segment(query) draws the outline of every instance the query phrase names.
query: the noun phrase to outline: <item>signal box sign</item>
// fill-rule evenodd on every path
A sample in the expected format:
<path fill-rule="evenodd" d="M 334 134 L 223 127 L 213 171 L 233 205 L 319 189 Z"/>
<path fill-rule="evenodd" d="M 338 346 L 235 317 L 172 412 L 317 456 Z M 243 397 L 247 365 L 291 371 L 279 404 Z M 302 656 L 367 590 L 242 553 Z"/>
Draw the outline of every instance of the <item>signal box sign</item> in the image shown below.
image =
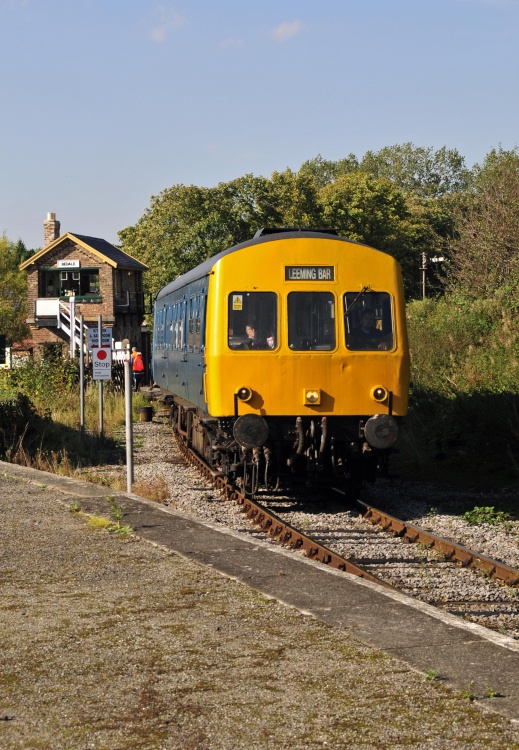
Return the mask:
<path fill-rule="evenodd" d="M 107 380 L 111 379 L 111 366 L 112 356 L 111 348 L 105 347 L 92 347 L 93 380 Z"/>

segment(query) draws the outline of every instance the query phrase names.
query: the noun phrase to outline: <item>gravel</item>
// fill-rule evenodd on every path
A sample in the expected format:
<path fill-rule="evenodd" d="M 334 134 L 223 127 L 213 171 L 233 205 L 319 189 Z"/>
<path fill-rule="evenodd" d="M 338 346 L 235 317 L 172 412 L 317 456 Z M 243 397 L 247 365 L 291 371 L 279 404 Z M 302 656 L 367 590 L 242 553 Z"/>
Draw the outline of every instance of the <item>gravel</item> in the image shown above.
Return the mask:
<path fill-rule="evenodd" d="M 435 681 L 342 632 L 199 565 L 151 545 L 132 535 L 125 537 L 92 528 L 83 516 L 67 511 L 75 498 L 0 473 L 0 579 L 2 583 L 0 701 L 0 746 L 5 750 L 35 748 L 102 750 L 237 749 L 304 748 L 399 748 L 433 746 L 439 749 L 519 749 L 519 731 L 515 725 Z M 166 502 L 181 512 L 252 533 L 249 523 L 230 503 L 221 500 L 193 469 L 182 464 L 167 426 L 155 422 L 135 424 L 136 480 L 157 496 L 167 488 Z M 104 475 L 124 473 L 123 468 L 103 467 Z"/>
<path fill-rule="evenodd" d="M 317 494 L 302 504 L 294 502 L 293 497 L 262 498 L 262 502 L 271 508 L 288 523 L 303 530 L 337 553 L 358 563 L 403 592 L 519 640 L 519 588 L 507 586 L 489 579 L 472 569 L 463 569 L 453 563 L 440 562 L 434 551 L 421 550 L 381 531 L 377 531 L 354 511 L 346 510 L 340 500 L 334 505 Z M 501 496 L 497 493 L 486 494 L 472 490 L 460 490 L 431 483 L 403 482 L 383 479 L 368 487 L 364 499 L 373 505 L 383 507 L 409 522 L 519 569 L 519 521 L 495 525 L 485 524 L 471 525 L 459 515 L 453 513 L 452 508 L 500 507 Z M 136 481 L 145 494 L 159 479 L 163 483 L 165 502 L 193 517 L 223 525 L 250 535 L 258 533 L 237 506 L 221 498 L 193 468 L 184 469 L 190 485 L 178 496 L 179 473 L 171 469 L 183 464 L 169 427 L 155 423 L 136 424 Z M 418 553 L 420 560 L 415 562 Z"/>

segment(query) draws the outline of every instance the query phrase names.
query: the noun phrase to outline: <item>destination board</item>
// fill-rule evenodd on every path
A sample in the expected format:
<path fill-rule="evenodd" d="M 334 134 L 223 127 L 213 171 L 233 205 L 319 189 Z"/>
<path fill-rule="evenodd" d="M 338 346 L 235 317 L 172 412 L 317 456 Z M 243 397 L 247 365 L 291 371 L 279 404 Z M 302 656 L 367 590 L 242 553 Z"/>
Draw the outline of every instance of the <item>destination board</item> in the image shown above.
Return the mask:
<path fill-rule="evenodd" d="M 334 266 L 285 266 L 285 281 L 335 281 Z"/>

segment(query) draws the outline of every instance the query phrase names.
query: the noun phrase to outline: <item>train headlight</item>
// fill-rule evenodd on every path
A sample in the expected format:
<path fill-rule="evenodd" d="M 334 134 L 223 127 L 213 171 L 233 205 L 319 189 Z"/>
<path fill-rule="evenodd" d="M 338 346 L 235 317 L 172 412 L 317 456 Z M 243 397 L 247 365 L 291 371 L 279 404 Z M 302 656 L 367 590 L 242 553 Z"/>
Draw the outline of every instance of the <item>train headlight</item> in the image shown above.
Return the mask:
<path fill-rule="evenodd" d="M 388 393 L 387 389 L 380 385 L 371 389 L 370 394 L 371 398 L 378 403 L 382 403 L 388 399 Z"/>
<path fill-rule="evenodd" d="M 399 432 L 399 427 L 397 422 L 392 416 L 385 414 L 377 414 L 369 418 L 364 427 L 364 433 L 367 441 L 372 447 L 380 449 L 386 449 L 392 446 L 397 439 Z"/>
<path fill-rule="evenodd" d="M 236 395 L 238 399 L 244 402 L 249 402 L 252 397 L 252 389 L 248 387 L 241 387 L 236 391 Z"/>
<path fill-rule="evenodd" d="M 237 418 L 233 426 L 233 433 L 234 437 L 241 447 L 248 449 L 258 447 L 264 444 L 268 436 L 268 426 L 264 418 L 256 414 L 246 414 Z"/>
<path fill-rule="evenodd" d="M 319 405 L 321 402 L 321 389 L 304 389 L 304 404 L 312 406 L 315 405 Z"/>

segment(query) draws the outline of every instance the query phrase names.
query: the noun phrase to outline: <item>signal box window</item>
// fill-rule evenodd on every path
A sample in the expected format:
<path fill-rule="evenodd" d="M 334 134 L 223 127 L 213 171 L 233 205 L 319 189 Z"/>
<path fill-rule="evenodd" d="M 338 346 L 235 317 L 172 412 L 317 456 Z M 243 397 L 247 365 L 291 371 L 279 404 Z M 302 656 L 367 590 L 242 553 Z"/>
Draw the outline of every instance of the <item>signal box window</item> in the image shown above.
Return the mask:
<path fill-rule="evenodd" d="M 84 298 L 100 299 L 100 288 L 99 269 L 95 268 L 77 268 L 75 269 L 60 270 L 52 269 L 44 269 L 40 278 L 40 295 L 46 297 L 63 297 L 67 298 L 73 296 Z"/>
<path fill-rule="evenodd" d="M 394 346 L 394 334 L 391 298 L 389 294 L 384 292 L 347 292 L 344 296 L 346 345 L 349 350 L 391 350 Z"/>
<path fill-rule="evenodd" d="M 228 346 L 234 350 L 274 350 L 277 346 L 277 297 L 275 293 L 269 292 L 244 292 L 236 291 L 229 294 L 228 311 Z"/>
<path fill-rule="evenodd" d="M 334 349 L 336 345 L 335 300 L 333 294 L 326 292 L 293 292 L 288 295 L 288 327 L 289 347 L 293 350 L 316 350 L 329 351 Z"/>

